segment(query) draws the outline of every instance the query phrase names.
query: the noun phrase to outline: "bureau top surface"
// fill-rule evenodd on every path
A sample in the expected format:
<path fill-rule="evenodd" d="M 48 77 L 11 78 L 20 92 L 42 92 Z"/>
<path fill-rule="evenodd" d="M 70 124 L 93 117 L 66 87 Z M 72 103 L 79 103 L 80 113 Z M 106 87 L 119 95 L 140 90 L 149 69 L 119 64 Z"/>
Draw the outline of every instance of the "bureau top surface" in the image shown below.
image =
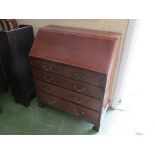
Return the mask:
<path fill-rule="evenodd" d="M 84 29 L 75 28 L 59 26 L 50 26 L 43 28 L 39 29 L 35 40 L 30 52 L 29 56 L 31 57 L 35 57 L 53 61 L 59 63 L 66 64 L 101 73 L 107 73 L 114 53 L 119 39 L 121 35 L 122 34 L 110 32 L 106 32 L 94 30 Z"/>

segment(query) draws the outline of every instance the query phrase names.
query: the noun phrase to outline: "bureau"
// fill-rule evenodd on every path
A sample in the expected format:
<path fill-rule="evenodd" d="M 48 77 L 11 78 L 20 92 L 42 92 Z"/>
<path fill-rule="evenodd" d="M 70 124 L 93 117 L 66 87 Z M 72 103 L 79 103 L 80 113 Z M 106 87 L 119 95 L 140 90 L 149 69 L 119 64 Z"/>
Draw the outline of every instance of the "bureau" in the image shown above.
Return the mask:
<path fill-rule="evenodd" d="M 109 32 L 105 32 L 94 30 L 76 28 L 59 26 L 52 25 L 39 29 L 35 40 L 32 47 L 29 55 L 31 62 L 34 81 L 37 94 L 38 102 L 40 106 L 46 105 L 67 112 L 84 119 L 90 122 L 95 125 L 93 128 L 99 131 L 101 119 L 102 114 L 105 112 L 110 103 L 111 92 L 112 90 L 115 72 L 116 72 L 116 63 L 117 61 L 121 34 L 117 33 Z"/>

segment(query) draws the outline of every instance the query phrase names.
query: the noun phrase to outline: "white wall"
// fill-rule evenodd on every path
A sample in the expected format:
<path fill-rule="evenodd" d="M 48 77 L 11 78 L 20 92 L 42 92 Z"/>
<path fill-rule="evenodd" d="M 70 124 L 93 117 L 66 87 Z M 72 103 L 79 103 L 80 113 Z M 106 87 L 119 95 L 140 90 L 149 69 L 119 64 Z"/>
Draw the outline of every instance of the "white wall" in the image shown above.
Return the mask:
<path fill-rule="evenodd" d="M 96 30 L 107 31 L 119 32 L 122 33 L 122 37 L 120 49 L 119 61 L 121 56 L 122 53 L 124 41 L 126 34 L 128 26 L 128 21 L 130 20 L 124 19 L 20 19 L 18 20 L 17 20 L 19 24 L 26 24 L 33 25 L 35 35 L 37 33 L 38 29 L 38 28 L 43 27 L 49 25 L 58 25 L 67 26 L 76 27 L 92 29 Z M 114 89 L 113 88 L 112 96 L 113 98 L 114 90 Z M 120 60 L 117 65 L 118 67 L 119 65 Z M 117 74 L 115 78 L 116 80 L 117 78 Z M 115 85 L 114 86 L 115 88 Z"/>
<path fill-rule="evenodd" d="M 155 28 L 154 30 L 155 24 L 152 19 L 146 19 L 144 20 L 137 20 L 136 23 L 136 34 L 134 31 L 135 37 L 132 47 L 130 53 L 131 53 L 128 72 L 126 74 L 126 83 L 123 98 L 127 98 L 127 96 L 135 96 L 139 97 L 140 102 L 139 103 L 141 106 L 144 102 L 144 107 L 148 107 L 149 104 L 153 104 L 154 108 L 155 99 L 154 95 L 155 85 L 155 68 L 154 70 L 155 62 L 155 51 L 154 40 Z"/>

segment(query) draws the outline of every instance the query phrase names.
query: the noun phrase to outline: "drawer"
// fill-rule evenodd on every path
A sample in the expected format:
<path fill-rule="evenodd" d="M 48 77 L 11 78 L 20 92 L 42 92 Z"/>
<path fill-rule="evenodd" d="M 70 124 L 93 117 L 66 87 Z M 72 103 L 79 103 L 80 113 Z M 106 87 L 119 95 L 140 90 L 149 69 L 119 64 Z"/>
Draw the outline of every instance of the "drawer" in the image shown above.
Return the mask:
<path fill-rule="evenodd" d="M 74 91 L 85 95 L 99 99 L 102 99 L 103 95 L 103 89 L 99 87 L 88 84 L 81 82 L 75 81 L 67 78 L 63 78 L 64 82 L 62 84 L 63 87 Z"/>
<path fill-rule="evenodd" d="M 68 89 L 73 90 L 76 92 L 86 95 L 91 96 L 96 98 L 101 99 L 103 95 L 103 89 L 99 88 L 100 87 L 90 85 L 80 82 L 68 79 L 69 78 L 63 78 L 65 77 L 54 75 L 56 74 L 48 73 L 41 71 L 33 69 L 33 74 L 34 78 L 40 80 L 45 81 L 49 83 L 55 84 L 55 85 L 63 87 Z"/>
<path fill-rule="evenodd" d="M 93 72 L 86 70 L 74 67 L 69 66 L 65 66 L 64 69 L 64 76 L 65 76 L 74 80 L 87 83 L 95 85 L 99 87 L 103 87 L 105 84 L 106 80 L 106 76 L 95 72 Z"/>
<path fill-rule="evenodd" d="M 69 102 L 53 96 L 50 96 L 46 94 L 39 92 L 37 92 L 38 96 L 38 102 L 44 104 L 51 106 L 66 112 L 70 113 L 74 115 L 85 119 L 92 123 L 96 124 L 97 122 L 98 124 L 99 113 L 88 109 L 74 104 Z"/>
<path fill-rule="evenodd" d="M 38 59 L 32 59 L 31 61 L 32 67 L 36 68 L 40 70 L 42 70 L 48 72 L 55 73 L 61 75 L 63 74 L 63 66 L 60 64 L 53 62 L 49 61 L 51 62 L 47 61 Z"/>
<path fill-rule="evenodd" d="M 80 105 L 88 108 L 91 109 L 98 111 L 100 110 L 100 100 L 98 100 L 94 98 L 83 95 L 70 90 L 59 87 L 49 84 L 39 81 L 35 80 L 37 81 L 35 81 L 36 89 L 40 91 L 48 94 L 49 95 L 53 95 L 55 96 L 66 100 Z"/>

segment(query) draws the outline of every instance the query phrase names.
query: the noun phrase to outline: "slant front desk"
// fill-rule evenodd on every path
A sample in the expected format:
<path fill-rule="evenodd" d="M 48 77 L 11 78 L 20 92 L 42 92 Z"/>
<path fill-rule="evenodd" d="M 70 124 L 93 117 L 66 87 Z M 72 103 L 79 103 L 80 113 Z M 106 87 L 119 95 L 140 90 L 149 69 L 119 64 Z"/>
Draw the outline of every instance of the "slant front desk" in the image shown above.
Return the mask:
<path fill-rule="evenodd" d="M 121 34 L 117 33 L 75 28 L 58 26 L 54 26 L 54 25 L 39 29 L 36 38 L 29 55 L 30 56 L 35 84 L 39 105 L 47 105 L 72 114 L 79 117 L 84 119 L 94 124 L 94 128 L 98 131 L 100 127 L 100 124 L 102 113 L 106 111 L 110 101 L 110 96 L 112 88 L 118 54 L 118 50 Z"/>

